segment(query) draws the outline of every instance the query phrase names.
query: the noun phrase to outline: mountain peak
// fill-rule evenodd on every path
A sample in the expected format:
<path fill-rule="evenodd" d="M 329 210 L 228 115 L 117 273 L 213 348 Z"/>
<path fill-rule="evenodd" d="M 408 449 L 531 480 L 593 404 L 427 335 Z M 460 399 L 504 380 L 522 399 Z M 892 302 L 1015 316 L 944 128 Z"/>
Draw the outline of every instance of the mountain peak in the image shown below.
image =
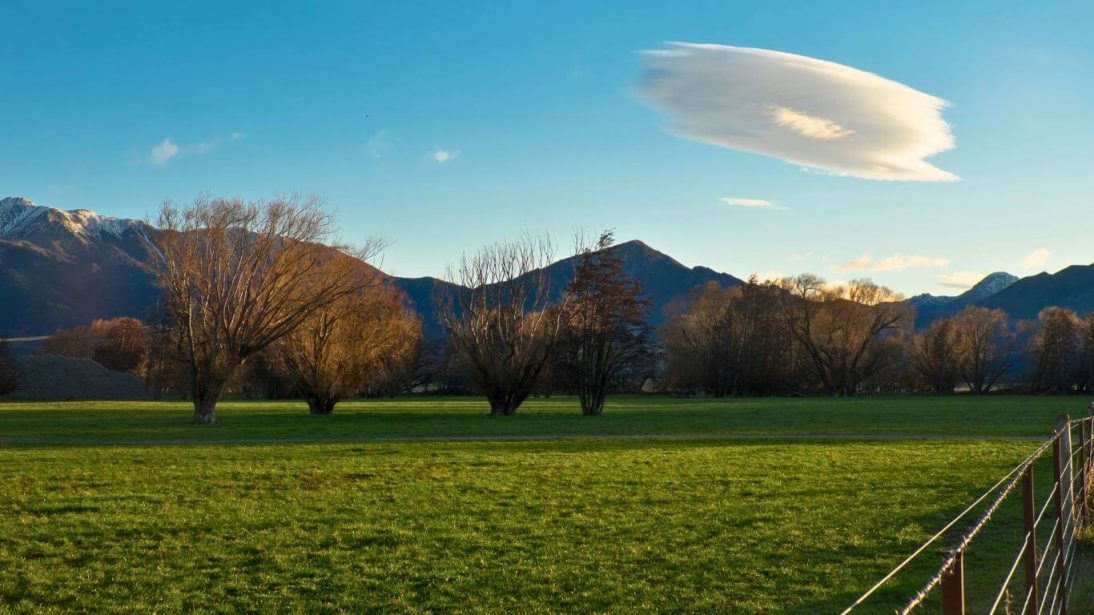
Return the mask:
<path fill-rule="evenodd" d="M 138 221 L 105 216 L 86 209 L 78 209 L 67 211 L 37 205 L 27 199 L 20 197 L 9 197 L 0 200 L 0 239 L 14 241 L 21 240 L 33 243 L 45 242 L 74 237 L 80 240 L 101 239 L 105 234 L 121 237 L 127 230 L 143 228 L 143 224 Z"/>
<path fill-rule="evenodd" d="M 968 301 L 979 301 L 1005 289 L 1016 282 L 1019 278 L 1007 272 L 1001 271 L 997 271 L 985 276 L 982 280 L 960 295 L 961 298 Z"/>

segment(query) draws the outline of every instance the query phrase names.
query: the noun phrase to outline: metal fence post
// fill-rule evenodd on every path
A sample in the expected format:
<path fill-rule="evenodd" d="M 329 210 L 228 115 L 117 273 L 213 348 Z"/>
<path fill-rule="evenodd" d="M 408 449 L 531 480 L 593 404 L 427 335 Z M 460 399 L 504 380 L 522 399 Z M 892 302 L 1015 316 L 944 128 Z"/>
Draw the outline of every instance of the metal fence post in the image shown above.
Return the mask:
<path fill-rule="evenodd" d="M 963 551 L 957 551 L 952 565 L 942 579 L 942 609 L 943 615 L 965 615 L 965 596 L 963 558 Z"/>
<path fill-rule="evenodd" d="M 1066 462 L 1064 454 L 1063 439 L 1065 435 L 1069 434 L 1068 417 L 1062 414 L 1057 421 L 1057 430 L 1055 439 L 1053 443 L 1054 459 L 1053 469 L 1055 488 L 1054 497 L 1057 520 L 1054 538 L 1057 550 L 1055 561 L 1055 574 L 1058 578 L 1056 599 L 1061 603 L 1060 613 L 1066 615 L 1066 604 L 1067 590 L 1064 577 L 1066 572 L 1064 531 L 1066 520 L 1064 504 L 1064 490 L 1066 486 L 1062 479 L 1063 469 Z"/>
<path fill-rule="evenodd" d="M 1037 555 L 1035 523 L 1035 504 L 1033 474 L 1033 466 L 1032 461 L 1023 474 L 1022 492 L 1023 496 L 1023 525 L 1027 533 L 1025 560 L 1025 579 L 1028 599 L 1025 615 L 1031 615 L 1037 612 L 1038 600 Z"/>

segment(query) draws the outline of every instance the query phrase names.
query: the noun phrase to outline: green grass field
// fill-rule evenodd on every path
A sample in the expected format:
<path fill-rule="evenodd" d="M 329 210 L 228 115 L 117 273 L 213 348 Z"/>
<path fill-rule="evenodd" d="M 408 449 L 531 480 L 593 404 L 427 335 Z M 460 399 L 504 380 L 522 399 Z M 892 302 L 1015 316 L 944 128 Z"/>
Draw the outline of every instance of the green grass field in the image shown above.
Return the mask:
<path fill-rule="evenodd" d="M 1085 413 L 1085 400 L 1077 398 L 864 398 L 848 400 L 678 400 L 635 398 L 612 401 L 603 417 L 581 417 L 572 398 L 532 402 L 515 417 L 486 417 L 485 404 L 471 399 L 367 401 L 343 404 L 333 417 L 311 417 L 299 403 L 226 403 L 216 427 L 189 426 L 186 404 L 0 404 L 0 610 L 16 612 L 82 611 L 179 612 L 628 612 L 641 611 L 798 613 L 837 612 L 1036 446 L 1034 441 L 999 438 L 1047 435 L 1057 413 Z M 969 556 L 970 603 L 983 605 L 998 565 L 1010 556 L 1019 527 L 1001 522 Z M 859 612 L 891 612 L 941 561 L 934 552 Z M 962 439 L 704 439 L 687 435 L 758 434 L 957 434 Z M 538 437 L 522 440 L 381 441 L 449 437 Z"/>
<path fill-rule="evenodd" d="M 138 402 L 0 403 L 0 442 L 70 442 L 85 443 L 246 441 L 272 440 L 336 441 L 392 438 L 605 436 L 647 434 L 713 435 L 738 434 L 861 435 L 894 434 L 1043 437 L 1052 432 L 1058 414 L 1079 416 L 1086 412 L 1086 401 L 1082 398 L 1005 396 L 984 398 L 966 397 L 895 396 L 890 397 L 704 400 L 636 397 L 610 399 L 603 416 L 583 417 L 574 398 L 535 399 L 526 403 L 515 417 L 489 417 L 487 404 L 479 398 L 415 398 L 342 402 L 330 417 L 310 417 L 303 402 L 223 402 L 218 409 L 218 424 L 210 427 L 190 425 L 191 406 L 185 402 L 158 403 Z"/>

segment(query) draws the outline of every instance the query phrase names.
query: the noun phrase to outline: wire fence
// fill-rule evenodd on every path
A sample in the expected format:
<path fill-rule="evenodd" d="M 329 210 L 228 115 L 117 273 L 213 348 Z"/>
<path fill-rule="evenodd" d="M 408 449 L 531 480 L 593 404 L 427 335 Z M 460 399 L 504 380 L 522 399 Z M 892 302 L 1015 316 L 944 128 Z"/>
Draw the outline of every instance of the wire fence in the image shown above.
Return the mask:
<path fill-rule="evenodd" d="M 964 615 L 966 611 L 966 579 L 965 560 L 976 538 L 981 534 L 1012 495 L 1020 493 L 1023 537 L 1006 573 L 993 589 L 989 615 L 1000 613 L 1031 615 L 1066 613 L 1076 574 L 1076 536 L 1091 520 L 1090 496 L 1094 481 L 1094 407 L 1092 403 L 1090 416 L 1073 420 L 1066 416 L 1058 417 L 1056 431 L 1031 454 L 933 535 L 843 611 L 841 615 L 848 615 L 869 602 L 872 596 L 915 562 L 975 511 L 983 510 L 947 551 L 941 566 L 896 612 L 902 615 L 922 611 L 927 600 L 940 598 L 942 615 Z M 1051 454 L 1051 488 L 1039 502 L 1035 493 L 1034 468 L 1038 461 Z M 1039 537 L 1046 539 L 1043 548 L 1038 546 Z"/>

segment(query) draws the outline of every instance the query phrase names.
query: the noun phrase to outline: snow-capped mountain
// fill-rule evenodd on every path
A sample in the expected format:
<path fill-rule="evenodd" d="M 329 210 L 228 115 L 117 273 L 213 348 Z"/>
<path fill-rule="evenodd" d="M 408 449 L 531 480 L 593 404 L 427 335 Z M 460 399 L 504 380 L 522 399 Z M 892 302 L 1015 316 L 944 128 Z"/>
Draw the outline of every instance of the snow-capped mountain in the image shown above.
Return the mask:
<path fill-rule="evenodd" d="M 150 227 L 142 222 L 103 216 L 87 210 L 64 211 L 36 205 L 26 199 L 15 197 L 0 200 L 0 337 L 23 334 L 36 335 L 87 323 L 94 319 L 128 315 L 146 317 L 160 295 L 148 266 Z"/>
<path fill-rule="evenodd" d="M 1018 277 L 1006 272 L 995 272 L 986 276 L 976 284 L 958 296 L 939 296 L 928 294 L 917 295 L 908 300 L 909 304 L 916 309 L 917 317 L 917 325 L 924 326 L 940 318 L 953 315 L 966 306 L 976 304 L 1009 287 L 1019 280 Z"/>
<path fill-rule="evenodd" d="M 132 233 L 142 237 L 146 235 L 147 224 L 137 221 L 106 216 L 84 209 L 66 211 L 37 205 L 22 197 L 11 197 L 0 200 L 0 239 L 11 241 L 27 241 L 35 243 L 73 238 L 81 241 L 104 240 L 109 238 L 122 239 Z"/>

